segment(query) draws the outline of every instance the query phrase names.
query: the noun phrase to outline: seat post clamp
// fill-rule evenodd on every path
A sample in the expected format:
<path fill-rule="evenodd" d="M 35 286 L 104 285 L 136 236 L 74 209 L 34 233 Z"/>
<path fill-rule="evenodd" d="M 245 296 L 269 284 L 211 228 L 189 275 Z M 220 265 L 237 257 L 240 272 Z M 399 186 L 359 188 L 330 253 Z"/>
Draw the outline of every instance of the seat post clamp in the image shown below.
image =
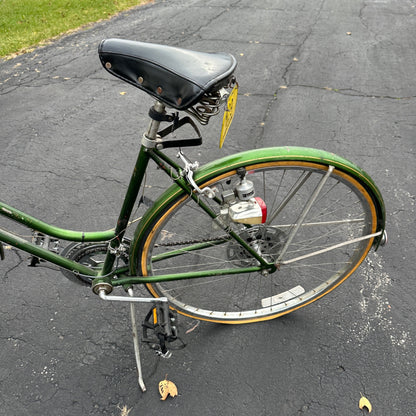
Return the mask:
<path fill-rule="evenodd" d="M 154 148 L 158 149 L 162 149 L 163 147 L 163 142 L 160 136 L 158 134 L 156 138 L 157 139 L 151 139 L 145 134 L 143 134 L 141 143 L 145 148 L 150 149 L 154 149 Z"/>
<path fill-rule="evenodd" d="M 159 112 L 152 106 L 149 110 L 148 114 L 150 118 L 156 121 L 161 122 L 172 122 L 178 117 L 178 113 L 174 113 L 170 114 L 162 113 Z"/>

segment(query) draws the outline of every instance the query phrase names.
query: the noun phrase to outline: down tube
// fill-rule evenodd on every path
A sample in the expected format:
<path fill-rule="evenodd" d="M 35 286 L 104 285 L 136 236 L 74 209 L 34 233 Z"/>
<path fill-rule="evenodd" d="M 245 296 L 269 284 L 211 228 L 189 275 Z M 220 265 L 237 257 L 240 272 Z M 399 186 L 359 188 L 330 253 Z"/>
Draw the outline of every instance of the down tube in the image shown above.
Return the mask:
<path fill-rule="evenodd" d="M 55 264 L 59 266 L 74 272 L 78 272 L 90 276 L 96 276 L 95 272 L 85 266 L 74 261 L 68 259 L 58 254 L 52 252 L 37 245 L 31 243 L 22 238 L 12 234 L 0 228 L 0 241 L 4 242 L 10 245 L 26 252 Z"/>

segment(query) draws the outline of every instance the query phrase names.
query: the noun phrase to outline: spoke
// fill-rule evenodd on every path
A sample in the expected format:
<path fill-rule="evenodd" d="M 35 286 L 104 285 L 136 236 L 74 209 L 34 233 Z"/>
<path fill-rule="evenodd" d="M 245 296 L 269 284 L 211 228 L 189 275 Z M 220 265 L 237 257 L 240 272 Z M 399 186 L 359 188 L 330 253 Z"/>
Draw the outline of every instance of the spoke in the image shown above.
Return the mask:
<path fill-rule="evenodd" d="M 164 292 L 166 293 L 182 291 L 201 286 L 210 285 L 212 285 L 212 283 L 220 282 L 224 282 L 233 278 L 235 276 L 229 275 L 231 276 L 221 276 L 215 279 L 199 279 L 191 282 L 188 280 L 186 285 L 182 285 L 177 287 L 168 288 L 164 288 Z"/>
<path fill-rule="evenodd" d="M 324 185 L 330 176 L 334 169 L 334 166 L 329 166 L 327 172 L 321 179 L 318 185 L 315 189 L 310 198 L 303 209 L 301 214 L 295 227 L 291 231 L 289 236 L 278 258 L 276 263 L 281 263 L 282 260 L 288 248 L 308 213 L 319 194 Z"/>
<path fill-rule="evenodd" d="M 188 269 L 195 270 L 195 264 L 181 264 L 175 266 L 167 265 L 164 267 L 153 268 L 153 272 L 163 272 L 169 270 L 181 270 Z M 219 264 L 218 260 L 221 260 L 223 265 L 227 265 L 228 264 L 232 266 L 237 266 L 240 261 L 235 259 L 234 264 L 232 260 L 230 260 L 218 259 L 217 261 L 210 263 L 209 262 L 203 263 L 198 263 L 199 268 L 202 268 L 203 266 L 216 269 L 219 269 Z"/>
<path fill-rule="evenodd" d="M 307 255 L 297 257 L 289 260 L 282 261 L 278 264 L 280 265 L 284 265 L 288 264 L 308 258 L 314 256 L 327 252 L 328 252 L 341 247 L 352 244 L 372 238 L 374 238 L 381 235 L 382 231 L 364 236 L 358 238 L 334 245 L 325 249 L 319 250 L 315 252 L 307 254 Z"/>
<path fill-rule="evenodd" d="M 339 199 L 335 201 L 324 210 L 315 214 L 313 218 L 321 218 L 330 216 L 333 217 L 338 215 L 336 215 L 342 208 L 342 212 L 344 212 L 346 208 L 347 209 L 359 204 L 360 202 L 357 200 L 348 205 L 344 205 L 341 203 L 341 199 Z M 336 208 L 331 211 L 328 210 L 331 208 Z"/>
<path fill-rule="evenodd" d="M 297 181 L 289 191 L 286 196 L 277 208 L 273 214 L 272 214 L 266 224 L 270 224 L 277 216 L 286 206 L 297 193 L 301 187 L 302 187 L 312 174 L 312 172 L 309 172 L 303 171 L 301 176 L 299 177 Z"/>
<path fill-rule="evenodd" d="M 183 203 L 186 205 L 181 209 L 183 210 L 186 208 L 190 212 L 185 216 L 173 215 L 172 220 L 173 221 L 170 225 L 171 227 L 174 223 L 175 228 L 182 230 L 180 235 L 176 232 L 168 230 L 162 230 L 160 234 L 160 241 L 162 242 L 174 236 L 181 236 L 180 240 L 184 241 L 185 240 L 195 239 L 195 235 L 200 235 L 201 233 L 200 225 L 192 222 L 192 218 L 197 218 L 205 214 L 199 206 L 193 200 Z M 213 240 L 216 237 L 212 237 Z"/>
<path fill-rule="evenodd" d="M 357 223 L 361 223 L 365 220 L 357 218 L 355 219 L 334 220 L 330 221 L 310 222 L 300 224 L 300 227 L 306 227 L 317 226 L 328 225 L 342 224 Z M 295 223 L 293 224 L 284 224 L 274 225 L 271 227 L 278 229 L 287 228 L 291 228 L 298 225 L 299 224 Z"/>
<path fill-rule="evenodd" d="M 228 237 L 227 239 L 219 239 L 211 241 L 212 242 L 206 241 L 196 242 L 196 244 L 193 244 L 185 248 L 180 248 L 157 254 L 152 257 L 152 262 L 156 262 L 165 260 L 169 258 L 175 257 L 190 253 L 194 253 L 195 251 L 200 250 L 211 248 L 217 245 L 220 245 L 227 241 L 228 241 Z M 172 242 L 174 243 L 160 244 L 155 245 L 155 247 L 166 247 L 180 245 L 184 245 L 184 242 Z"/>
<path fill-rule="evenodd" d="M 312 270 L 315 271 L 319 271 L 320 273 L 325 272 L 333 273 L 334 271 L 334 266 L 338 266 L 338 268 L 347 266 L 347 265 L 351 264 L 351 261 L 343 261 L 341 262 L 322 263 L 320 264 L 295 264 L 294 266 L 290 266 L 294 269 L 301 270 L 302 268 L 307 269 L 308 269 L 308 274 L 310 274 Z"/>
<path fill-rule="evenodd" d="M 256 194 L 267 204 L 268 214 L 265 224 L 244 225 L 231 222 L 226 211 L 235 200 L 222 202 L 221 195 L 230 195 L 239 180 L 234 169 L 208 181 L 210 188 L 215 191 L 216 201 L 211 201 L 201 195 L 201 204 L 210 209 L 208 216 L 194 199 L 188 198 L 161 213 L 154 231 L 149 230 L 152 245 L 147 253 L 147 270 L 142 260 L 140 267 L 149 277 L 140 278 L 151 285 L 153 294 L 169 297 L 173 307 L 186 315 L 219 322 L 255 321 L 277 316 L 305 305 L 331 290 L 348 276 L 363 259 L 377 233 L 372 234 L 375 226 L 374 210 L 364 189 L 358 186 L 353 176 L 318 161 L 283 162 L 279 159 L 272 163 L 257 163 L 244 166 L 247 176 L 253 183 Z M 298 297 L 290 295 L 295 288 L 300 288 Z M 217 214 L 223 221 L 219 225 L 214 218 Z"/>
<path fill-rule="evenodd" d="M 327 233 L 318 235 L 316 237 L 297 242 L 292 244 L 293 248 L 300 247 L 304 247 L 300 249 L 296 249 L 288 250 L 291 254 L 298 252 L 305 251 L 311 248 L 317 249 L 318 248 L 324 248 L 328 246 L 328 244 L 319 246 L 316 245 L 316 242 L 318 242 L 324 238 L 331 236 L 333 237 L 337 236 L 341 236 L 345 235 L 345 230 L 338 227 L 337 228 L 329 230 Z"/>
<path fill-rule="evenodd" d="M 313 264 L 315 263 L 296 264 L 290 267 L 294 270 L 308 269 L 308 274 L 310 274 L 311 270 L 322 272 L 326 272 L 333 273 L 334 269 L 334 266 L 338 266 L 338 270 L 340 267 L 344 267 L 351 263 L 351 261 L 340 261 L 336 262 L 325 263 L 321 263 Z"/>
<path fill-rule="evenodd" d="M 275 194 L 274 197 L 273 202 L 271 206 L 271 212 L 274 212 L 274 208 L 277 201 L 278 196 L 280 196 L 280 190 L 284 179 L 286 174 L 286 170 L 283 170 L 282 174 L 281 175 L 279 183 L 274 193 Z M 266 172 L 263 172 L 263 195 L 265 198 L 266 201 Z M 267 224 L 270 224 L 271 221 L 267 221 Z"/>

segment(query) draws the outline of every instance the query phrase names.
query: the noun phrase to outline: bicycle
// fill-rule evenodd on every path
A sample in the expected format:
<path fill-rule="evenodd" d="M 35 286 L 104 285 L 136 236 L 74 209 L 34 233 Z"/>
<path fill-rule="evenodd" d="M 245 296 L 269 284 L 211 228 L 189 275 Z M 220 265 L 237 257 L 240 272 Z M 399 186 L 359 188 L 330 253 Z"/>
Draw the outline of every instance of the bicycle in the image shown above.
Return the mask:
<path fill-rule="evenodd" d="M 32 242 L 0 227 L 0 256 L 4 258 L 3 242 L 31 254 L 31 265 L 35 266 L 41 259 L 58 265 L 68 278 L 91 285 L 93 292 L 105 300 L 130 302 L 140 387 L 145 390 L 141 372 L 137 330 L 134 315 L 134 302 L 152 303 L 151 308 L 143 323 L 144 342 L 158 344 L 161 356 L 170 356 L 168 345 L 178 339 L 174 311 L 196 319 L 229 324 L 248 323 L 277 318 L 314 302 L 330 292 L 347 279 L 363 261 L 372 247 L 376 249 L 386 242 L 384 201 L 379 190 L 368 174 L 348 160 L 322 150 L 299 147 L 280 147 L 251 150 L 224 157 L 200 167 L 185 156 L 182 148 L 202 145 L 202 137 L 195 121 L 204 126 L 225 107 L 220 142 L 221 147 L 233 119 L 238 92 L 238 84 L 235 77 L 236 61 L 231 54 L 197 52 L 168 46 L 117 39 L 106 39 L 99 44 L 98 52 L 102 65 L 111 74 L 151 95 L 156 101 L 149 111 L 150 124 L 142 139 L 137 159 L 115 228 L 107 231 L 81 232 L 54 227 L 0 201 L 0 214 L 33 230 Z M 139 220 L 132 239 L 125 238 L 126 228 L 132 225 L 131 216 L 137 200 L 142 203 L 145 196 L 139 196 L 150 160 L 173 181 L 172 185 L 150 206 Z M 183 139 L 167 137 L 185 125 L 191 128 L 196 137 Z M 152 298 L 134 297 L 133 287 L 139 284 L 145 285 Z M 178 148 L 179 164 L 162 151 L 168 148 Z M 123 288 L 129 295 L 110 295 L 115 288 Z M 60 240 L 71 242 L 61 252 Z M 161 123 L 170 124 L 161 130 Z"/>

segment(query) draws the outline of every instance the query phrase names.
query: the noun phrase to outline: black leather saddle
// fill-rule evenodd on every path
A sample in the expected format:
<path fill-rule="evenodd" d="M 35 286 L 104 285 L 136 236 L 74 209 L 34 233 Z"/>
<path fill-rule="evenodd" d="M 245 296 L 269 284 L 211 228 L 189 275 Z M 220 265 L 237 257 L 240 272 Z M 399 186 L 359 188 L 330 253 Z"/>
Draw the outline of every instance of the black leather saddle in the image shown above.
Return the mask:
<path fill-rule="evenodd" d="M 118 39 L 106 39 L 101 42 L 98 50 L 101 62 L 107 71 L 119 78 L 145 91 L 167 105 L 180 110 L 185 110 L 197 103 L 207 93 L 215 92 L 221 88 L 229 84 L 237 64 L 236 60 L 232 55 L 224 53 L 208 53 L 192 51 L 175 47 Z"/>

